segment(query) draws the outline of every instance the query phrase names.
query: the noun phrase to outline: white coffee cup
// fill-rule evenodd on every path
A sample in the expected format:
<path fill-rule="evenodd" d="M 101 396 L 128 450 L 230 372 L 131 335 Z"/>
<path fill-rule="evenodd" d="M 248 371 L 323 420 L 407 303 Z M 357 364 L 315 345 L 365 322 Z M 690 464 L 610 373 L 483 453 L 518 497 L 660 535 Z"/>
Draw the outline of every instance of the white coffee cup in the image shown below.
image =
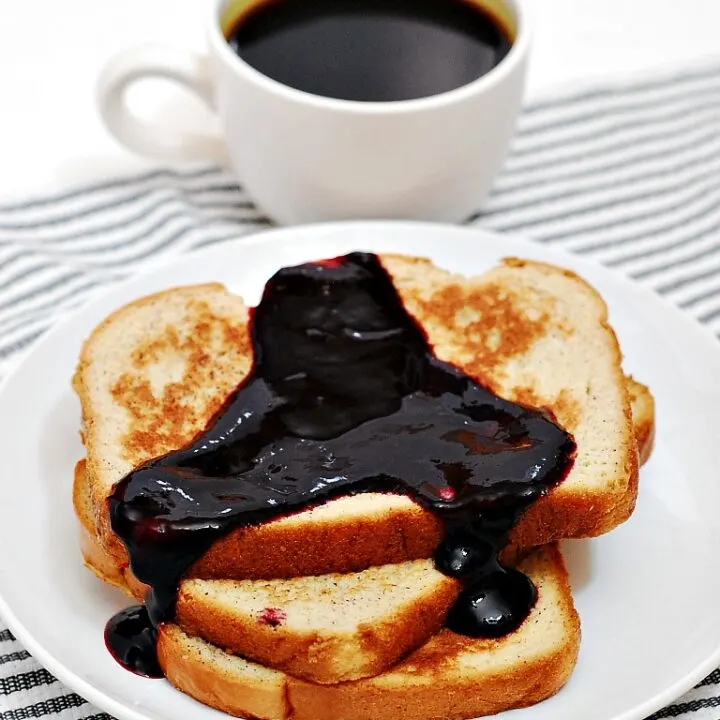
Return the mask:
<path fill-rule="evenodd" d="M 267 215 L 279 223 L 289 224 L 357 218 L 395 218 L 459 222 L 478 210 L 507 154 L 521 105 L 530 43 L 529 17 L 520 0 L 490 0 L 514 25 L 515 37 L 509 54 L 487 74 L 458 89 L 425 98 L 393 102 L 358 102 L 322 97 L 285 86 L 254 69 L 231 50 L 223 34 L 220 19 L 226 0 L 213 3 L 207 21 L 208 57 L 160 46 L 128 48 L 109 62 L 99 81 L 99 110 L 108 128 L 121 143 L 136 153 L 167 161 L 230 161 L 244 187 Z M 220 116 L 223 137 L 183 134 L 147 124 L 131 115 L 124 101 L 125 91 L 135 80 L 156 77 L 177 81 L 194 91 Z"/>

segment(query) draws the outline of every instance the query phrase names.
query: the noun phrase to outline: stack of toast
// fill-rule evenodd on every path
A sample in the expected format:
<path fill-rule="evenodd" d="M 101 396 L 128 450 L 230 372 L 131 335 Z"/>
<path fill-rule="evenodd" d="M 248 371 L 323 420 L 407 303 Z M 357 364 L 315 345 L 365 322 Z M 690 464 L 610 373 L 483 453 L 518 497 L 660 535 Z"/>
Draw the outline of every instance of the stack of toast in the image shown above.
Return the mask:
<path fill-rule="evenodd" d="M 173 685 L 202 702 L 237 716 L 282 720 L 321 720 L 473 718 L 536 703 L 559 691 L 574 669 L 580 641 L 580 625 L 557 540 L 602 535 L 628 519 L 635 507 L 639 465 L 649 457 L 653 443 L 654 405 L 648 388 L 623 374 L 620 350 L 600 295 L 574 273 L 548 265 L 511 258 L 477 279 L 452 275 L 424 259 L 387 255 L 380 258 L 406 308 L 424 330 L 436 354 L 503 398 L 548 411 L 576 442 L 575 460 L 565 479 L 533 503 L 514 526 L 502 555 L 503 563 L 517 566 L 534 582 L 538 597 L 529 615 L 516 631 L 499 638 L 472 638 L 446 629 L 446 615 L 462 590 L 458 581 L 437 571 L 433 559 L 444 530 L 438 517 L 406 495 L 369 492 L 340 498 L 253 526 L 232 529 L 189 567 L 179 587 L 174 619 L 158 627 L 157 655 L 164 674 Z M 98 576 L 142 601 L 147 589 L 133 574 L 125 546 L 111 529 L 107 500 L 117 483 L 140 464 L 184 446 L 200 433 L 250 371 L 253 362 L 248 310 L 241 298 L 214 284 L 173 289 L 132 302 L 106 319 L 86 341 L 73 382 L 82 404 L 82 436 L 88 456 L 75 467 L 74 506 L 82 527 L 82 549 L 86 563 Z"/>

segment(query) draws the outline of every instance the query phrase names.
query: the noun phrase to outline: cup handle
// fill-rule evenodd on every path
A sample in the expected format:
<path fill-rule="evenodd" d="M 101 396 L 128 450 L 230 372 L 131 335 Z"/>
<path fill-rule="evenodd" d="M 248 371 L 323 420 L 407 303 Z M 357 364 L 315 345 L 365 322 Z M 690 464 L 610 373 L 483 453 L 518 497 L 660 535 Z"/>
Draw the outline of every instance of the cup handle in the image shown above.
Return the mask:
<path fill-rule="evenodd" d="M 224 144 L 218 136 L 168 130 L 162 127 L 149 124 L 136 117 L 129 109 L 125 101 L 125 92 L 135 81 L 146 78 L 164 78 L 178 83 L 188 88 L 198 95 L 211 110 L 215 109 L 214 93 L 207 58 L 177 49 L 155 45 L 133 47 L 121 52 L 109 61 L 99 77 L 97 93 L 99 112 L 108 129 L 115 138 L 133 152 L 158 159 L 172 162 L 195 161 L 227 162 L 227 154 Z"/>

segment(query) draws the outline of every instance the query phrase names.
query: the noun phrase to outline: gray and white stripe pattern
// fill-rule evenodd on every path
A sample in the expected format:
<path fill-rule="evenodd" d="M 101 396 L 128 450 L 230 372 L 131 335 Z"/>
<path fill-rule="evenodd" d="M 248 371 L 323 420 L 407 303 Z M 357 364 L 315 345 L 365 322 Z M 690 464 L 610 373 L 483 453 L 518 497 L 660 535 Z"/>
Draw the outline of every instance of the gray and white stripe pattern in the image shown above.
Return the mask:
<path fill-rule="evenodd" d="M 586 255 L 651 286 L 720 334 L 720 63 L 627 85 L 596 88 L 535 103 L 525 109 L 513 153 L 489 203 L 467 223 L 520 235 Z M 124 278 L 144 264 L 229 240 L 269 225 L 228 172 L 204 166 L 180 172 L 158 171 L 0 208 L 0 376 L 7 370 L 23 349 L 91 293 Z M 96 710 L 44 671 L 3 627 L 0 618 L 0 720 L 108 720 L 108 716 Z M 719 669 L 679 701 L 654 715 L 652 719 L 717 720 L 720 716 L 720 673 Z"/>

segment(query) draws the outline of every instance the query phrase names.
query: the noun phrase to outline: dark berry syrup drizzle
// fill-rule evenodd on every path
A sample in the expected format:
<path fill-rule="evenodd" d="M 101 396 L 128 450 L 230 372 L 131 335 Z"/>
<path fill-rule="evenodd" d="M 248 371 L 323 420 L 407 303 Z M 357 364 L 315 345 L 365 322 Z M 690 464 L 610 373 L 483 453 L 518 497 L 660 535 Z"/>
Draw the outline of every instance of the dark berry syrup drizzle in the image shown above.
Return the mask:
<path fill-rule="evenodd" d="M 440 571 L 462 581 L 463 589 L 446 622 L 450 630 L 473 637 L 499 637 L 513 630 L 524 620 L 536 600 L 536 590 L 526 575 L 501 565 L 498 557 L 514 524 L 531 503 L 564 477 L 574 457 L 575 443 L 545 412 L 503 400 L 454 367 L 437 359 L 420 325 L 407 313 L 391 279 L 374 254 L 354 253 L 341 258 L 281 269 L 268 283 L 251 322 L 255 366 L 203 432 L 187 447 L 146 463 L 120 481 L 109 499 L 111 525 L 127 548 L 133 573 L 151 588 L 146 599 L 147 614 L 131 607 L 109 622 L 105 640 L 116 658 L 129 669 L 151 676 L 159 673 L 151 639 L 158 624 L 172 619 L 179 582 L 188 568 L 218 539 L 236 527 L 258 524 L 338 497 L 367 492 L 404 493 L 443 519 L 446 532 L 434 558 Z"/>

